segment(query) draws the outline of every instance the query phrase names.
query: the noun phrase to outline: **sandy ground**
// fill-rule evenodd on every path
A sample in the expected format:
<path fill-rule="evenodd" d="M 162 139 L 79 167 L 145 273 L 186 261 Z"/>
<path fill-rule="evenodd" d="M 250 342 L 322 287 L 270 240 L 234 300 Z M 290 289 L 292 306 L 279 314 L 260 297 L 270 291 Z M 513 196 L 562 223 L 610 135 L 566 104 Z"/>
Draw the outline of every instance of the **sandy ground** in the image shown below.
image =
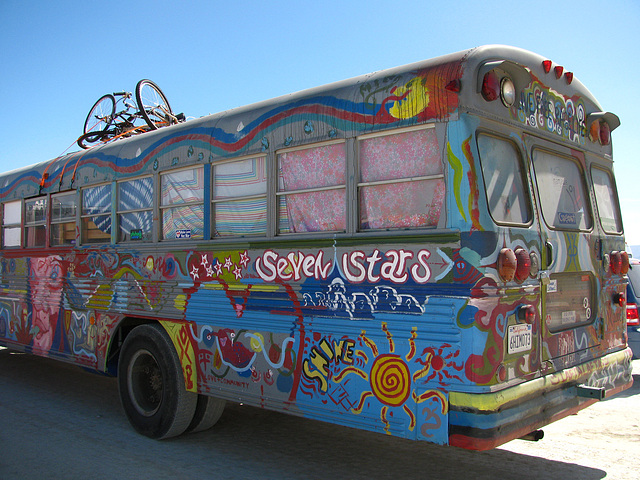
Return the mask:
<path fill-rule="evenodd" d="M 640 360 L 634 361 L 634 388 L 545 428 L 545 438 L 536 443 L 517 440 L 490 452 L 475 452 L 414 442 L 237 405 L 229 405 L 217 426 L 208 431 L 164 441 L 150 440 L 135 433 L 127 422 L 120 405 L 115 380 L 50 360 L 0 349 L 0 479 L 179 479 L 188 478 L 244 479 L 248 478 L 271 479 L 379 479 L 389 478 L 436 479 L 469 478 L 476 480 L 538 478 L 637 480 L 640 476 Z"/>

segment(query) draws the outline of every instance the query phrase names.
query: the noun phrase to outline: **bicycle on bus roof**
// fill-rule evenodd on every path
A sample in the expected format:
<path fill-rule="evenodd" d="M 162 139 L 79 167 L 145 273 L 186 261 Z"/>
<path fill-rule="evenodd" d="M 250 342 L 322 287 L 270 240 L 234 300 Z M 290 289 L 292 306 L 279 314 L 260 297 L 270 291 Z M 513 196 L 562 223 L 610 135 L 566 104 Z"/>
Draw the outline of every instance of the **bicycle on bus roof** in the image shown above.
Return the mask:
<path fill-rule="evenodd" d="M 85 121 L 83 133 L 77 140 L 78 145 L 84 149 L 91 148 L 91 144 L 104 143 L 119 138 L 127 137 L 137 133 L 141 133 L 181 122 L 185 119 L 184 114 L 174 114 L 165 95 L 155 83 L 147 79 L 143 79 L 138 82 L 135 89 L 135 102 L 131 92 L 123 91 L 103 95 L 92 107 Z"/>

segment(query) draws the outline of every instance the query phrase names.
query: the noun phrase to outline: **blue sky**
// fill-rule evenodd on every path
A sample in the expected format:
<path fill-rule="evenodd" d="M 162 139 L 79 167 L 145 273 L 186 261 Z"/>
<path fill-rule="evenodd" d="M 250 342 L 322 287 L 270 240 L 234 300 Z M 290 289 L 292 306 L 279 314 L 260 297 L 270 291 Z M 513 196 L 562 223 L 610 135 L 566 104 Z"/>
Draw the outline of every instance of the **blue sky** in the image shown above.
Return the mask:
<path fill-rule="evenodd" d="M 150 78 L 164 90 L 174 111 L 197 117 L 339 80 L 485 44 L 508 44 L 537 52 L 569 70 L 590 89 L 605 110 L 616 113 L 623 123 L 613 134 L 615 168 L 628 243 L 640 246 L 640 181 L 637 155 L 640 121 L 635 110 L 640 99 L 640 4 L 639 0 L 506 2 L 461 0 L 455 1 L 405 0 L 400 2 L 347 0 L 299 1 L 134 1 L 60 1 L 0 0 L 0 170 L 4 171 L 44 161 L 73 150 L 90 107 L 103 93 L 133 89 L 139 79 Z"/>

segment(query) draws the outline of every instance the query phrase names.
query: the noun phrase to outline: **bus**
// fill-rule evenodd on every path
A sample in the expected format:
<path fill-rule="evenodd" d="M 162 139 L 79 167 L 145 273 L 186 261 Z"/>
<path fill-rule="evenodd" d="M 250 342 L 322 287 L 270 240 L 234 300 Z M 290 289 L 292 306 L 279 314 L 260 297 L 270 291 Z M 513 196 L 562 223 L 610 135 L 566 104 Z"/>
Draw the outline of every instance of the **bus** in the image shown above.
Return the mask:
<path fill-rule="evenodd" d="M 213 427 L 228 401 L 410 439 L 485 451 L 517 438 L 540 438 L 542 427 L 632 386 L 631 352 L 626 343 L 625 276 L 629 266 L 612 163 L 611 132 L 621 123 L 615 114 L 605 111 L 571 72 L 543 56 L 509 46 L 484 46 L 299 92 L 111 142 L 1 175 L 0 346 L 59 360 L 116 376 L 123 409 L 135 430 L 158 440 Z"/>

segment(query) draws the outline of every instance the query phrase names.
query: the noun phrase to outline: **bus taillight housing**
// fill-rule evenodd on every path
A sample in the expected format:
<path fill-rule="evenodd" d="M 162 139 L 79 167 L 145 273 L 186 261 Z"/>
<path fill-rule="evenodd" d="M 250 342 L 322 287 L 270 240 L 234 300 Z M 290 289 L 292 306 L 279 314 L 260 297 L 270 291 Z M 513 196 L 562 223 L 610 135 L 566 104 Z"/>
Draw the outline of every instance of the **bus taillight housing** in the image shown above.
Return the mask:
<path fill-rule="evenodd" d="M 485 73 L 482 83 L 481 90 L 482 95 L 485 100 L 490 102 L 500 98 L 502 102 L 506 107 L 510 107 L 515 103 L 516 95 L 515 85 L 511 79 L 507 76 L 499 78 L 495 70 Z"/>
<path fill-rule="evenodd" d="M 615 275 L 627 275 L 629 268 L 629 259 L 627 251 L 612 251 L 609 257 L 610 259 L 610 271 Z"/>

